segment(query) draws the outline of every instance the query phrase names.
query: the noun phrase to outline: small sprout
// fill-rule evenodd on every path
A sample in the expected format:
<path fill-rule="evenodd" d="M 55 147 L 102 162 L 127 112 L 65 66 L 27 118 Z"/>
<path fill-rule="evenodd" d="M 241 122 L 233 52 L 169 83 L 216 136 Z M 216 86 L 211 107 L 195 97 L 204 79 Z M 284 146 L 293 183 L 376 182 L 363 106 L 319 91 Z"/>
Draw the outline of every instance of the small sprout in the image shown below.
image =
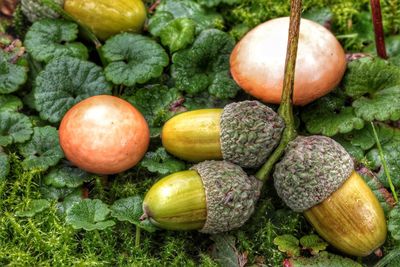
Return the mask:
<path fill-rule="evenodd" d="M 278 249 L 282 252 L 286 253 L 287 255 L 291 257 L 296 256 L 300 256 L 300 253 L 299 240 L 295 237 L 293 235 L 285 234 L 286 235 L 281 235 L 276 237 L 273 242 L 274 244 L 278 246 Z"/>

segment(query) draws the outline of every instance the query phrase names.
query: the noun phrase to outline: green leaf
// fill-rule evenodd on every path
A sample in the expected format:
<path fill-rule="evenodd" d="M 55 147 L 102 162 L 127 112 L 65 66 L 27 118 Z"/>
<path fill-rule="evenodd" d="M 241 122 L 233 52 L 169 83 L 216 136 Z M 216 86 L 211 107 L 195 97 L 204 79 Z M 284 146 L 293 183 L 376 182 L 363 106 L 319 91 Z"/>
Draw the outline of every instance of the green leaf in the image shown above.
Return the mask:
<path fill-rule="evenodd" d="M 215 7 L 221 4 L 227 4 L 229 5 L 238 4 L 242 2 L 241 0 L 197 0 L 198 3 L 205 6 L 210 7 Z"/>
<path fill-rule="evenodd" d="M 73 106 L 79 102 L 91 96 L 104 94 L 111 95 L 111 89 L 110 84 L 106 82 L 102 69 L 93 63 L 70 57 L 65 57 L 51 61 L 39 75 L 36 80 L 36 86 L 34 90 L 34 96 L 36 105 L 40 114 L 41 118 L 49 121 L 53 123 L 59 122 L 67 111 Z"/>
<path fill-rule="evenodd" d="M 295 237 L 293 235 L 285 234 L 286 235 L 281 235 L 276 237 L 273 241 L 274 244 L 278 246 L 279 251 L 286 253 L 289 256 L 299 256 L 300 254 L 299 240 Z"/>
<path fill-rule="evenodd" d="M 3 152 L 1 146 L 0 147 L 0 182 L 5 180 L 6 179 L 8 174 L 10 170 L 10 164 L 8 155 Z"/>
<path fill-rule="evenodd" d="M 32 129 L 32 124 L 28 117 L 20 113 L 4 111 L 5 112 L 0 112 L 0 146 L 4 146 L 9 145 L 15 143 L 22 143 L 30 139 L 33 132 Z"/>
<path fill-rule="evenodd" d="M 88 50 L 82 43 L 74 42 L 78 36 L 78 25 L 72 22 L 52 19 L 45 19 L 36 22 L 31 26 L 26 35 L 25 40 L 25 45 L 27 50 L 32 56 L 36 60 L 40 62 L 48 62 L 54 58 L 57 58 L 63 56 L 68 56 L 83 59 L 88 59 Z"/>
<path fill-rule="evenodd" d="M 25 170 L 36 169 L 43 171 L 47 170 L 49 167 L 54 166 L 64 157 L 63 151 L 62 151 L 59 143 L 59 139 L 58 132 L 56 128 L 49 126 L 44 127 L 36 127 L 32 130 L 34 131 L 32 139 L 26 143 L 19 146 L 19 150 L 21 154 L 25 158 L 22 163 L 22 165 Z"/>
<path fill-rule="evenodd" d="M 382 148 L 385 160 L 386 160 L 393 184 L 397 187 L 400 187 L 400 166 L 399 162 L 400 154 L 400 141 L 392 141 L 383 145 L 382 144 Z M 378 149 L 374 148 L 367 153 L 366 157 L 370 162 L 372 167 L 377 173 L 379 179 L 385 187 L 389 187 L 389 185 L 379 155 Z"/>
<path fill-rule="evenodd" d="M 347 94 L 355 99 L 353 105 L 356 115 L 361 118 L 368 121 L 377 120 L 383 121 L 388 120 L 396 120 L 400 119 L 400 68 L 386 61 L 376 58 L 365 57 L 351 62 L 348 66 L 348 70 L 345 76 L 343 85 Z"/>
<path fill-rule="evenodd" d="M 83 200 L 82 192 L 82 188 L 76 188 L 74 191 L 63 198 L 62 201 L 58 202 L 57 205 L 58 211 L 63 214 L 68 212 L 74 204 L 79 202 Z"/>
<path fill-rule="evenodd" d="M 17 97 L 12 95 L 0 95 L 0 113 L 4 111 L 17 111 L 21 109 L 22 109 L 23 105 L 22 101 Z"/>
<path fill-rule="evenodd" d="M 163 147 L 159 147 L 155 152 L 147 152 L 144 158 L 140 163 L 140 166 L 146 168 L 148 171 L 159 174 L 164 175 L 184 170 L 186 166 L 184 162 L 174 158 L 173 156 L 169 155 Z"/>
<path fill-rule="evenodd" d="M 17 65 L 12 63 L 12 56 L 0 49 L 0 94 L 8 94 L 17 91 L 27 80 L 27 75 L 28 69 L 24 66 Z"/>
<path fill-rule="evenodd" d="M 346 99 L 340 92 L 336 92 L 323 97 L 312 103 L 303 109 L 301 116 L 302 120 L 305 122 L 306 128 L 311 134 L 321 134 L 327 136 L 333 136 L 339 133 L 347 133 L 355 129 L 361 129 L 364 125 L 364 121 L 356 116 L 353 108 L 345 105 Z"/>
<path fill-rule="evenodd" d="M 168 12 L 172 14 L 174 18 L 189 18 L 195 21 L 199 30 L 210 28 L 214 28 L 223 24 L 223 20 L 221 16 L 217 13 L 210 10 L 207 10 L 197 3 L 193 1 L 187 0 L 166 0 L 161 2 L 157 9 L 155 16 L 157 16 L 159 12 Z"/>
<path fill-rule="evenodd" d="M 303 13 L 302 17 L 313 21 L 318 23 L 324 26 L 332 20 L 333 16 L 333 14 L 330 7 L 325 7 L 327 6 L 323 7 L 312 8 Z"/>
<path fill-rule="evenodd" d="M 58 188 L 68 187 L 69 188 L 76 188 L 82 185 L 85 181 L 89 181 L 92 178 L 91 175 L 82 170 L 78 168 L 66 165 L 58 165 L 49 172 L 44 178 L 44 184 Z"/>
<path fill-rule="evenodd" d="M 344 136 L 345 139 L 350 141 L 352 145 L 359 147 L 363 150 L 369 150 L 376 144 L 372 128 L 370 124 L 368 124 L 360 130 L 356 130 L 352 132 L 345 135 Z M 378 124 L 376 127 L 377 133 L 381 144 L 385 144 L 393 138 L 394 133 L 394 129 L 386 125 L 382 124 Z"/>
<path fill-rule="evenodd" d="M 153 40 L 147 37 L 138 34 L 122 33 L 109 39 L 102 48 L 103 54 L 105 59 L 110 62 L 105 69 L 105 74 L 108 80 L 116 84 L 122 84 L 128 86 L 132 86 L 138 83 L 142 84 L 150 80 L 150 79 L 160 77 L 164 68 L 169 64 L 169 58 L 167 54 L 161 46 Z"/>
<path fill-rule="evenodd" d="M 25 208 L 21 211 L 17 211 L 15 214 L 19 217 L 32 217 L 37 214 L 41 212 L 50 207 L 50 203 L 48 200 L 44 199 L 34 199 L 36 200 L 31 200 Z"/>
<path fill-rule="evenodd" d="M 75 204 L 67 211 L 66 221 L 68 225 L 69 223 L 75 229 L 84 229 L 88 231 L 97 230 L 103 230 L 116 224 L 113 220 L 107 220 L 107 217 L 110 212 L 108 206 L 98 199 L 85 199 Z"/>
<path fill-rule="evenodd" d="M 185 18 L 179 18 L 174 20 L 169 23 L 161 30 L 160 35 L 161 41 L 164 46 L 168 46 L 171 52 L 175 52 L 184 48 L 193 43 L 195 35 L 196 26 L 193 20 Z"/>
<path fill-rule="evenodd" d="M 329 266 L 340 267 L 362 267 L 362 265 L 348 258 L 343 257 L 336 255 L 324 251 L 315 256 L 310 258 L 302 257 L 286 259 L 284 262 L 284 266 L 299 267 L 325 267 Z"/>
<path fill-rule="evenodd" d="M 355 146 L 348 140 L 341 135 L 336 135 L 338 136 L 334 136 L 333 139 L 342 145 L 349 154 L 354 158 L 359 161 L 363 159 L 364 157 L 364 150 L 359 147 Z"/>
<path fill-rule="evenodd" d="M 362 118 L 367 121 L 371 121 L 375 120 L 382 121 L 390 120 L 395 121 L 400 119 L 400 85 L 389 88 L 383 89 L 374 93 L 372 93 L 367 97 L 362 97 L 358 99 L 353 102 L 353 107 L 355 108 L 355 112 L 357 116 Z"/>
<path fill-rule="evenodd" d="M 169 12 L 159 11 L 157 10 L 156 14 L 152 16 L 149 20 L 148 27 L 149 32 L 154 36 L 155 36 L 159 37 L 161 32 L 168 23 L 174 20 L 174 16 Z"/>
<path fill-rule="evenodd" d="M 240 253 L 237 249 L 235 244 L 236 242 L 235 237 L 225 234 L 220 234 L 216 235 L 212 235 L 211 238 L 215 243 L 212 247 L 211 255 L 214 260 L 220 264 L 220 266 L 227 267 L 235 267 L 244 266 L 246 262 L 246 256 Z"/>
<path fill-rule="evenodd" d="M 300 244 L 302 245 L 304 249 L 310 250 L 310 251 L 312 255 L 316 255 L 321 251 L 325 250 L 327 248 L 328 244 L 319 237 L 318 235 L 313 234 L 311 235 L 303 236 L 300 240 Z"/>
<path fill-rule="evenodd" d="M 181 110 L 181 104 L 184 100 L 182 96 L 177 89 L 173 88 L 170 89 L 164 86 L 158 85 L 153 86 L 140 89 L 136 90 L 133 95 L 126 97 L 126 100 L 136 107 L 143 115 L 148 123 L 150 127 L 160 127 L 169 119 L 179 111 Z"/>
<path fill-rule="evenodd" d="M 142 205 L 143 201 L 140 196 L 133 196 L 135 197 L 130 197 L 122 199 L 117 200 L 110 208 L 111 212 L 111 216 L 121 221 L 127 221 L 149 232 L 154 232 L 158 229 L 148 221 L 141 221 L 140 218 L 143 214 L 143 210 Z"/>
<path fill-rule="evenodd" d="M 395 201 L 392 195 L 383 185 L 372 171 L 365 167 L 364 167 L 357 169 L 357 173 L 361 176 L 373 192 L 377 198 L 383 209 L 386 216 L 390 212 L 395 204 Z"/>
<path fill-rule="evenodd" d="M 171 72 L 172 76 L 175 80 L 177 88 L 190 94 L 196 94 L 200 92 L 208 91 L 212 95 L 224 99 L 234 97 L 240 88 L 231 77 L 229 73 L 230 68 L 229 63 L 229 56 L 235 44 L 234 39 L 226 33 L 215 29 L 203 30 L 190 48 L 176 52 L 172 58 L 173 64 L 171 68 Z"/>
<path fill-rule="evenodd" d="M 388 230 L 391 234 L 392 238 L 398 241 L 400 241 L 400 206 L 398 205 L 396 205 L 391 211 L 389 216 L 388 225 Z"/>

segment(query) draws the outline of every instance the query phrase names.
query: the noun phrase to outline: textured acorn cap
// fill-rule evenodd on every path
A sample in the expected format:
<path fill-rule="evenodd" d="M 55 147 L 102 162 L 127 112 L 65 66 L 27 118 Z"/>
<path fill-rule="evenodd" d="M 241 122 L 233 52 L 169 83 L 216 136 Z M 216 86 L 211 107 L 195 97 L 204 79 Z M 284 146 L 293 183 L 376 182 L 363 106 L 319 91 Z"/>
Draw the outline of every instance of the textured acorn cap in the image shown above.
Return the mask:
<path fill-rule="evenodd" d="M 224 159 L 245 168 L 255 168 L 261 166 L 279 143 L 285 125 L 283 119 L 273 110 L 257 101 L 242 101 L 244 102 L 231 103 L 224 108 L 221 118 L 221 133 L 220 137 L 222 154 Z"/>
<path fill-rule="evenodd" d="M 59 16 L 58 14 L 51 9 L 41 3 L 40 0 L 21 0 L 21 7 L 22 11 L 26 17 L 27 17 L 30 22 L 34 22 L 41 19 L 48 18 L 58 18 Z M 53 0 L 53 1 L 61 6 L 63 6 L 64 2 L 64 0 Z"/>
<path fill-rule="evenodd" d="M 206 194 L 207 208 L 207 218 L 204 226 L 199 232 L 212 234 L 231 230 L 239 227 L 245 223 L 254 211 L 254 208 L 259 196 L 262 183 L 253 176 L 249 176 L 243 171 L 241 167 L 226 161 L 205 161 L 195 165 L 191 169 L 196 170 L 201 177 Z"/>
<path fill-rule="evenodd" d="M 275 187 L 278 194 L 289 207 L 295 211 L 301 212 L 310 208 L 322 202 L 340 187 L 350 176 L 354 168 L 354 163 L 350 156 L 340 144 L 330 138 L 322 136 L 311 136 L 305 137 L 299 136 L 287 146 L 285 153 L 281 161 L 275 165 L 275 169 L 273 174 Z"/>

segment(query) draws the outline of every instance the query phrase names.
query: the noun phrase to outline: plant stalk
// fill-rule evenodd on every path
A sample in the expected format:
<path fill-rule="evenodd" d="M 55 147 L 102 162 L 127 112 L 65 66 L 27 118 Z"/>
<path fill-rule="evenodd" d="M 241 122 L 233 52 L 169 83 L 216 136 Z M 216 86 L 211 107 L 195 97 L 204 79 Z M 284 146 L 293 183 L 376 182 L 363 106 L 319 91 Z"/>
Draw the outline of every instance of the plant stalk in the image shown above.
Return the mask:
<path fill-rule="evenodd" d="M 398 198 L 397 193 L 393 184 L 389 170 L 386 161 L 384 157 L 383 151 L 379 138 L 374 125 L 374 122 L 371 122 L 371 124 L 373 131 L 374 136 L 378 149 L 381 162 L 384 169 L 385 174 L 387 177 L 388 183 L 396 203 L 398 203 Z"/>
<path fill-rule="evenodd" d="M 376 49 L 378 56 L 384 59 L 388 58 L 385 45 L 384 37 L 384 33 L 382 21 L 382 16 L 381 11 L 380 0 L 370 0 L 371 9 L 372 15 L 372 19 L 374 28 L 375 38 Z"/>
<path fill-rule="evenodd" d="M 135 247 L 138 248 L 140 247 L 140 241 L 141 231 L 140 227 L 136 226 L 135 225 L 136 229 L 135 243 Z"/>
<path fill-rule="evenodd" d="M 295 69 L 297 54 L 299 36 L 302 5 L 302 0 L 291 0 L 291 10 L 289 28 L 288 44 L 286 57 L 284 78 L 281 102 L 278 113 L 283 119 L 285 123 L 285 128 L 279 144 L 267 161 L 254 176 L 261 181 L 266 181 L 269 177 L 272 170 L 276 162 L 281 158 L 288 143 L 294 139 L 297 135 L 294 121 L 292 100 L 294 88 Z"/>

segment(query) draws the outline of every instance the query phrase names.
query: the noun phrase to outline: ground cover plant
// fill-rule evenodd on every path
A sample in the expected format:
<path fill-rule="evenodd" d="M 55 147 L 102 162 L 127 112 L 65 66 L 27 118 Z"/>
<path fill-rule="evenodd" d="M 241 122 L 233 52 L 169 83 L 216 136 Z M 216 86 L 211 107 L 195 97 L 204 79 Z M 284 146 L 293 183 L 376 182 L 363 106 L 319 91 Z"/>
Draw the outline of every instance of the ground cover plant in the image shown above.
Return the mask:
<path fill-rule="evenodd" d="M 194 164 L 174 157 L 165 150 L 160 139 L 162 126 L 177 113 L 205 108 L 222 108 L 231 102 L 254 99 L 239 88 L 229 73 L 229 56 L 235 45 L 250 29 L 269 19 L 290 15 L 290 1 L 180 0 L 145 1 L 147 18 L 142 34 L 122 33 L 100 41 L 87 29 L 51 1 L 45 0 L 44 4 L 60 17 L 30 22 L 19 3 L 13 10 L 14 1 L 1 1 L 0 43 L 0 265 L 6 266 L 325 266 L 398 266 L 400 262 L 400 213 L 395 192 L 400 190 L 400 65 L 398 1 L 381 1 L 388 60 L 382 59 L 375 54 L 374 32 L 369 1 L 327 0 L 303 1 L 302 17 L 313 20 L 330 29 L 346 50 L 348 62 L 344 78 L 333 92 L 305 106 L 293 108 L 296 129 L 301 135 L 322 134 L 339 142 L 356 161 L 356 170 L 370 187 L 383 207 L 388 224 L 388 238 L 379 251 L 367 257 L 352 257 L 340 252 L 324 241 L 302 215 L 289 209 L 277 195 L 272 178 L 266 182 L 253 214 L 243 227 L 223 234 L 208 235 L 197 232 L 177 232 L 158 229 L 147 220 L 141 220 L 143 198 L 152 185 L 166 175 L 187 169 Z M 58 129 L 65 113 L 80 100 L 99 94 L 113 95 L 128 101 L 142 113 L 150 128 L 150 147 L 143 159 L 134 167 L 121 173 L 106 176 L 88 173 L 72 165 L 65 157 L 59 143 Z M 246 169 L 247 173 L 254 174 L 255 169 Z M 277 105 L 268 105 L 276 111 Z"/>

